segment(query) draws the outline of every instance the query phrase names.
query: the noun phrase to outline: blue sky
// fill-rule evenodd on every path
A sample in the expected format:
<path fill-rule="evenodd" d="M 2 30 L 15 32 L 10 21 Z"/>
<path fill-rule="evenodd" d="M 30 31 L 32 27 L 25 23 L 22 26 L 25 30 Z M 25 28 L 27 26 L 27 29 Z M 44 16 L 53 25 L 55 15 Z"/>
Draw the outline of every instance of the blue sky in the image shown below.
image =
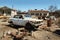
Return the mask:
<path fill-rule="evenodd" d="M 0 0 L 0 7 L 3 6 L 7 6 L 11 8 L 12 8 L 12 4 L 13 6 L 13 8 L 19 10 L 26 11 L 30 9 L 49 9 L 47 8 L 51 5 L 55 5 L 55 3 L 60 10 L 60 0 Z"/>

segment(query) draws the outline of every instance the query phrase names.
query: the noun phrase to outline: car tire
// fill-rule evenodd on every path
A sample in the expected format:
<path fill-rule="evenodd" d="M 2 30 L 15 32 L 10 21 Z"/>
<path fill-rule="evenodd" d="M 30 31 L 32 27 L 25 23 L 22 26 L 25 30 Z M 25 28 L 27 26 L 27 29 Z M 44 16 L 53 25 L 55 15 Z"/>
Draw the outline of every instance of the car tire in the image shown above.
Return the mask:
<path fill-rule="evenodd" d="M 10 26 L 13 26 L 14 25 L 12 21 L 10 22 Z"/>
<path fill-rule="evenodd" d="M 29 30 L 30 33 L 33 29 L 34 31 L 34 26 L 28 22 L 27 24 L 26 22 L 25 29 Z"/>

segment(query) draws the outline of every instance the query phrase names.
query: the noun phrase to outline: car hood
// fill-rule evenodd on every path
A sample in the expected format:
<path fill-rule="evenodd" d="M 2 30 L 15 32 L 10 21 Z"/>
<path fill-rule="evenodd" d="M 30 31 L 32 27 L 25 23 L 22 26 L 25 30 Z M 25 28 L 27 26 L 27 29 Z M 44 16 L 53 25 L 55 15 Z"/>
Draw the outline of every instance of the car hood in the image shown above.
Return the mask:
<path fill-rule="evenodd" d="M 39 19 L 33 18 L 25 18 L 25 20 L 34 21 L 43 21 L 43 19 Z"/>

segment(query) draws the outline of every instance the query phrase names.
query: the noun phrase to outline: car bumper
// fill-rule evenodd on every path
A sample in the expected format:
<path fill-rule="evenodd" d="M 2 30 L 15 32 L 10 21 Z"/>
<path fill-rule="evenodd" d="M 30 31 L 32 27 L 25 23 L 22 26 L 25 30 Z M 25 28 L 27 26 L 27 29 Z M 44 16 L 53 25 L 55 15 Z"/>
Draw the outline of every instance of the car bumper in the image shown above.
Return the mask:
<path fill-rule="evenodd" d="M 35 24 L 33 25 L 37 28 L 43 24 Z"/>

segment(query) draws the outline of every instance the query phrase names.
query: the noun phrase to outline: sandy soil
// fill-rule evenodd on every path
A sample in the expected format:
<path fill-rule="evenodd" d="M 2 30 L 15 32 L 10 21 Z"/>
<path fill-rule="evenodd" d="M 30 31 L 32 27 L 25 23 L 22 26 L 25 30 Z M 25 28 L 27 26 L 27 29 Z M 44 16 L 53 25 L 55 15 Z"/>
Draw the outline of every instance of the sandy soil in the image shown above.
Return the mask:
<path fill-rule="evenodd" d="M 60 40 L 60 36 L 57 35 L 49 31 L 43 30 L 39 30 L 35 31 L 32 31 L 31 35 L 33 36 L 25 36 L 24 38 L 28 40 Z M 0 40 L 14 40 L 11 38 L 7 38 L 9 37 L 3 38 L 2 37 L 4 32 L 10 30 L 14 32 L 18 29 L 13 28 L 9 26 L 6 26 L 10 23 L 5 22 L 1 22 L 0 20 Z"/>

